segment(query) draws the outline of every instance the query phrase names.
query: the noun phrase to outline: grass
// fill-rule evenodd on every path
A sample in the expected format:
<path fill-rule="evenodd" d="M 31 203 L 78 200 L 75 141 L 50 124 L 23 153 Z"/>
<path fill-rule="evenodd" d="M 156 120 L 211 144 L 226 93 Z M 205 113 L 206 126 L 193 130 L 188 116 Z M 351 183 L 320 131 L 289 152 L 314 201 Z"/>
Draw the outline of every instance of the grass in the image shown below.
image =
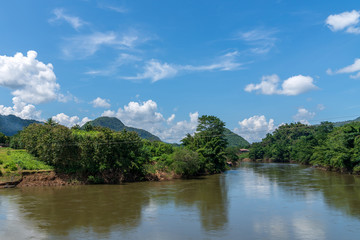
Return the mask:
<path fill-rule="evenodd" d="M 16 150 L 9 148 L 0 148 L 0 177 L 3 176 L 3 177 L 17 173 L 24 170 L 53 170 L 52 166 L 47 165 L 41 161 L 38 160 L 33 156 L 24 150 Z"/>

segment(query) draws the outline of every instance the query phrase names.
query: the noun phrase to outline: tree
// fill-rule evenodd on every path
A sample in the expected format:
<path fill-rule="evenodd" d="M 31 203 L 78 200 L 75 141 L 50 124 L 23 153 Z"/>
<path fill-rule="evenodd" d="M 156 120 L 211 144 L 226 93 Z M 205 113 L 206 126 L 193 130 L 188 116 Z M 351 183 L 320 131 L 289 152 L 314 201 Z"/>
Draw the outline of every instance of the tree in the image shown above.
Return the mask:
<path fill-rule="evenodd" d="M 214 116 L 202 115 L 198 120 L 199 123 L 196 130 L 196 133 L 192 136 L 188 134 L 182 141 L 183 145 L 199 153 L 199 156 L 202 163 L 202 167 L 203 171 L 210 173 L 217 173 L 225 170 L 225 160 L 226 162 L 225 154 L 226 156 L 225 150 L 227 145 L 227 141 L 225 137 L 225 123 L 218 118 Z"/>

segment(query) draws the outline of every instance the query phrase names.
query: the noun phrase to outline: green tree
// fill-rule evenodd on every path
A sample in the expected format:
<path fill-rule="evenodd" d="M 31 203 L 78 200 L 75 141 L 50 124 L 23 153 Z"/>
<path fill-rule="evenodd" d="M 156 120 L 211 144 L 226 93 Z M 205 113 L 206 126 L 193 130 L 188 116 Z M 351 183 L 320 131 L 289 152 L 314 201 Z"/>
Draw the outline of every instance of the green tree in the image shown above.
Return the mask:
<path fill-rule="evenodd" d="M 184 145 L 190 149 L 198 152 L 200 159 L 202 163 L 202 167 L 203 171 L 210 173 L 217 173 L 221 172 L 225 170 L 225 160 L 226 162 L 225 154 L 226 156 L 225 150 L 227 146 L 227 141 L 225 137 L 225 123 L 218 118 L 214 116 L 202 115 L 198 120 L 198 125 L 194 137 L 188 134 L 182 141 L 183 145 Z"/>

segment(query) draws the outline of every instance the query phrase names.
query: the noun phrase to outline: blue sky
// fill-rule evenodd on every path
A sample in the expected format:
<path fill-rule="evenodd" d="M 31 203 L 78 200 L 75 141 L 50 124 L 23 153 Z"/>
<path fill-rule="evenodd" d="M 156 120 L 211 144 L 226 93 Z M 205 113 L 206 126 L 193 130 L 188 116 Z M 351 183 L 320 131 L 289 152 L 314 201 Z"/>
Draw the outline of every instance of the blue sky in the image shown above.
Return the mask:
<path fill-rule="evenodd" d="M 279 124 L 300 121 L 307 124 L 314 124 L 326 120 L 337 121 L 359 117 L 360 64 L 359 55 L 360 25 L 360 13 L 356 1 L 291 1 L 135 1 L 79 1 L 2 1 L 0 11 L 0 114 L 14 114 L 20 117 L 43 120 L 51 117 L 62 124 L 69 126 L 102 116 L 116 116 L 127 125 L 146 129 L 168 142 L 177 142 L 188 132 L 194 132 L 198 115 L 216 115 L 225 122 L 227 127 L 251 141 L 260 140 L 266 133 L 274 130 Z"/>

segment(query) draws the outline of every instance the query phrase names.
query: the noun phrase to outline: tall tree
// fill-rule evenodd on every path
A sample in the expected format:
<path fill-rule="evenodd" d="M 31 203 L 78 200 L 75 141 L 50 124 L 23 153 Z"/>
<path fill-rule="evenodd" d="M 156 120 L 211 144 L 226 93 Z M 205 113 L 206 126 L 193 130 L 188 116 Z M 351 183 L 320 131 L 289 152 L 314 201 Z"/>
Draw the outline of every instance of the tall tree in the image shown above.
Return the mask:
<path fill-rule="evenodd" d="M 217 173 L 225 170 L 225 150 L 227 145 L 227 141 L 225 137 L 225 123 L 218 118 L 214 116 L 202 115 L 198 120 L 198 125 L 194 136 L 188 135 L 181 142 L 187 147 L 198 152 L 203 165 L 202 168 L 205 172 L 213 173 Z"/>

